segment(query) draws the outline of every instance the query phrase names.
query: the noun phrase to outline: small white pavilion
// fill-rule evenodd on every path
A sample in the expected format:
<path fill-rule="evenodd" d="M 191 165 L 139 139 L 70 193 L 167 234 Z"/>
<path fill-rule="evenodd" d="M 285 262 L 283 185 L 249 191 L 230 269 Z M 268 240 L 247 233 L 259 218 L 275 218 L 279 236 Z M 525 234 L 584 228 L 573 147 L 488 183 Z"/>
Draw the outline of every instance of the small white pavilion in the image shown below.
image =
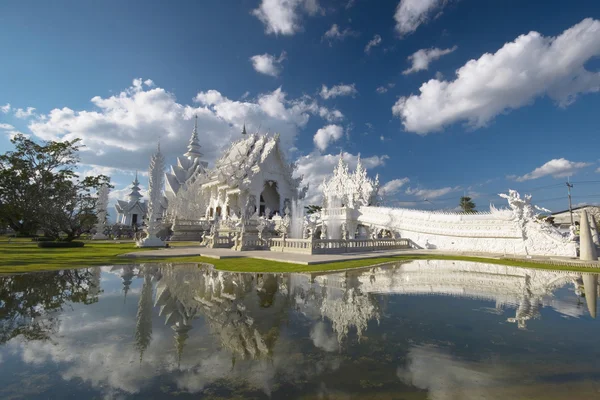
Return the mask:
<path fill-rule="evenodd" d="M 132 183 L 131 193 L 128 196 L 129 200 L 117 200 L 115 207 L 117 214 L 117 223 L 129 226 L 136 227 L 141 225 L 147 213 L 147 203 L 141 201 L 142 197 L 140 190 L 138 176 L 136 171 L 135 179 Z"/>

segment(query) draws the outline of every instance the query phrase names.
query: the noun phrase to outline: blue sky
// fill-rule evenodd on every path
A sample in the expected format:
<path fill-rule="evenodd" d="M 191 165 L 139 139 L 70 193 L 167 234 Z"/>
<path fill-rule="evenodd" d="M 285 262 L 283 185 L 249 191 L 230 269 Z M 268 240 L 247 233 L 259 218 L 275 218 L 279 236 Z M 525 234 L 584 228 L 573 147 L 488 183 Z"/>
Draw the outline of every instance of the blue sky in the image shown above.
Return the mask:
<path fill-rule="evenodd" d="M 574 181 L 574 204 L 600 202 L 599 140 L 597 120 L 600 80 L 600 5 L 597 1 L 403 0 L 237 0 L 160 2 L 156 1 L 48 2 L 4 1 L 0 6 L 0 46 L 3 52 L 0 75 L 0 152 L 10 149 L 9 137 L 17 131 L 42 139 L 82 138 L 86 146 L 81 168 L 84 173 L 109 173 L 117 187 L 112 197 L 123 197 L 136 168 L 144 172 L 159 137 L 169 163 L 183 153 L 191 132 L 193 115 L 199 115 L 200 141 L 211 164 L 225 145 L 237 138 L 244 121 L 253 130 L 280 132 L 290 160 L 298 160 L 299 170 L 311 184 L 312 199 L 316 199 L 319 183 L 332 169 L 341 150 L 352 165 L 360 152 L 372 175 L 379 174 L 389 204 L 421 208 L 454 208 L 462 194 L 472 194 L 480 209 L 486 209 L 490 201 L 504 203 L 494 194 L 511 188 L 532 193 L 539 205 L 555 210 L 567 209 L 565 179 Z"/>

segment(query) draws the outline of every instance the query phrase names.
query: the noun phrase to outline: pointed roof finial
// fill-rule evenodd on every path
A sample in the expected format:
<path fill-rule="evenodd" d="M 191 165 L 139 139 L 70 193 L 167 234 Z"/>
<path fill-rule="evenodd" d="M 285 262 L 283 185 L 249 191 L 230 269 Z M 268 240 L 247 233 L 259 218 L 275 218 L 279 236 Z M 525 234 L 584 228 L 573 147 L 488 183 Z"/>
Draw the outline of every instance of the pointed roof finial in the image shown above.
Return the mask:
<path fill-rule="evenodd" d="M 247 135 L 247 133 L 245 123 L 244 121 L 243 128 L 241 134 L 243 135 Z"/>
<path fill-rule="evenodd" d="M 138 201 L 143 197 L 140 192 L 141 189 L 140 189 L 139 185 L 140 183 L 138 179 L 138 171 L 136 170 L 134 182 L 133 180 L 132 185 L 131 192 L 129 195 L 130 201 L 134 201 L 132 202 Z"/>
<path fill-rule="evenodd" d="M 202 157 L 202 153 L 200 151 L 201 146 L 199 145 L 197 126 L 198 128 L 198 118 L 197 113 L 195 116 L 194 129 L 188 145 L 188 151 L 183 155 L 192 160 Z"/>

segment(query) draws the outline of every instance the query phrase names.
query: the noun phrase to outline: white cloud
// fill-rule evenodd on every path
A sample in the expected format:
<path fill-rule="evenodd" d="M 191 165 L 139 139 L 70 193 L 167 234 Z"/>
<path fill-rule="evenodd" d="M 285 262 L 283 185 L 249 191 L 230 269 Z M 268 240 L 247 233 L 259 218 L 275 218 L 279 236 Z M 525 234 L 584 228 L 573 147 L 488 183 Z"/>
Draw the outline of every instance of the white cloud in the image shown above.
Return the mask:
<path fill-rule="evenodd" d="M 452 48 L 442 49 L 437 48 L 425 49 L 421 49 L 416 52 L 407 58 L 412 64 L 412 66 L 404 71 L 403 72 L 404 76 L 405 75 L 419 71 L 423 70 L 427 70 L 430 63 L 440 58 L 445 55 L 449 54 L 453 52 L 457 49 L 457 46 L 453 46 Z"/>
<path fill-rule="evenodd" d="M 155 85 L 153 81 L 154 80 L 148 79 L 147 78 L 144 82 L 144 84 L 148 87 L 154 87 Z"/>
<path fill-rule="evenodd" d="M 600 167 L 596 169 L 596 173 L 600 173 Z"/>
<path fill-rule="evenodd" d="M 394 17 L 396 24 L 396 31 L 401 35 L 406 35 L 413 32 L 422 24 L 426 22 L 435 11 L 442 9 L 447 2 L 447 0 L 401 0 L 398 5 Z"/>
<path fill-rule="evenodd" d="M 520 36 L 514 41 L 506 44 L 494 54 L 486 53 L 477 60 L 471 60 L 457 71 L 457 78 L 453 81 L 429 80 L 420 87 L 420 94 L 400 98 L 392 108 L 393 114 L 402 119 L 405 130 L 421 134 L 442 130 L 446 125 L 465 120 L 475 129 L 484 126 L 498 114 L 530 104 L 538 97 L 546 95 L 563 106 L 570 104 L 580 93 L 595 92 L 600 89 L 600 73 L 587 71 L 585 65 L 587 61 L 600 54 L 600 20 L 586 19 L 555 37 L 545 37 L 535 31 Z"/>
<path fill-rule="evenodd" d="M 578 170 L 590 166 L 592 163 L 578 162 L 574 162 L 561 158 L 559 159 L 554 159 L 547 162 L 543 165 L 535 169 L 531 172 L 519 177 L 510 176 L 509 178 L 512 178 L 519 182 L 536 179 L 550 175 L 556 178 L 570 176 L 574 174 Z"/>
<path fill-rule="evenodd" d="M 314 152 L 308 155 L 300 157 L 297 161 L 297 175 L 304 177 L 303 182 L 309 184 L 309 190 L 305 201 L 309 204 L 321 205 L 322 199 L 322 183 L 325 178 L 330 177 L 339 159 L 339 154 L 334 155 L 330 154 L 323 155 L 317 152 Z M 386 154 L 381 156 L 361 157 L 361 162 L 365 168 L 372 169 L 384 165 L 386 160 L 389 158 Z M 355 169 L 359 156 L 348 153 L 343 153 L 343 158 L 351 170 Z M 368 175 L 373 175 L 371 171 Z"/>
<path fill-rule="evenodd" d="M 388 195 L 392 195 L 398 193 L 402 187 L 410 181 L 410 179 L 406 177 L 405 178 L 399 179 L 394 179 L 388 182 L 382 186 L 381 190 L 383 194 Z"/>
<path fill-rule="evenodd" d="M 372 48 L 380 45 L 382 41 L 382 39 L 380 35 L 376 34 L 373 38 L 373 39 L 369 41 L 364 50 L 366 52 L 365 53 L 369 54 Z"/>
<path fill-rule="evenodd" d="M 0 107 L 0 111 L 1 111 L 6 114 L 7 113 L 11 110 L 11 104 L 9 103 L 5 104 L 7 105 L 1 106 Z"/>
<path fill-rule="evenodd" d="M 359 35 L 359 33 L 354 31 L 349 28 L 345 28 L 345 29 L 340 31 L 338 24 L 333 24 L 329 30 L 324 33 L 323 39 L 328 40 L 330 45 L 331 45 L 333 41 L 338 40 L 343 41 L 346 37 L 351 36 L 355 37 Z"/>
<path fill-rule="evenodd" d="M 456 187 L 445 187 L 437 189 L 412 188 L 407 188 L 405 192 L 406 194 L 414 196 L 424 200 L 432 200 L 443 196 L 447 194 L 461 189 L 458 186 Z"/>
<path fill-rule="evenodd" d="M 325 151 L 329 144 L 334 142 L 338 140 L 342 137 L 344 132 L 342 127 L 338 125 L 328 125 L 319 129 L 314 136 L 313 140 L 317 148 L 321 150 L 321 151 Z"/>
<path fill-rule="evenodd" d="M 282 63 L 286 58 L 286 52 L 282 51 L 279 57 L 274 56 L 269 54 L 255 55 L 250 58 L 254 69 L 258 72 L 269 76 L 278 77 L 282 70 Z"/>
<path fill-rule="evenodd" d="M 14 126 L 11 125 L 6 123 L 0 123 L 0 129 L 5 130 L 11 130 L 15 129 Z"/>
<path fill-rule="evenodd" d="M 265 26 L 265 30 L 267 34 L 284 35 L 292 35 L 302 30 L 301 20 L 303 14 L 314 15 L 321 10 L 317 0 L 262 0 L 258 8 L 251 13 L 256 16 Z"/>
<path fill-rule="evenodd" d="M 344 84 L 336 85 L 330 88 L 323 84 L 320 92 L 320 96 L 324 99 L 334 98 L 340 96 L 355 96 L 358 92 L 356 88 L 354 83 L 352 84 Z"/>
<path fill-rule="evenodd" d="M 384 94 L 384 93 L 388 92 L 388 90 L 394 87 L 395 87 L 395 83 L 388 83 L 387 85 L 376 88 L 376 92 L 380 94 Z"/>
<path fill-rule="evenodd" d="M 36 109 L 32 107 L 28 107 L 25 109 L 19 108 L 15 110 L 14 114 L 16 118 L 25 119 L 36 115 L 34 112 Z"/>
<path fill-rule="evenodd" d="M 313 326 L 310 332 L 310 337 L 316 347 L 328 352 L 333 352 L 340 349 L 339 342 L 336 333 L 327 333 L 327 326 L 324 322 L 320 321 Z"/>
<path fill-rule="evenodd" d="M 233 101 L 214 89 L 198 93 L 195 100 L 200 104 L 188 105 L 178 103 L 174 95 L 159 87 L 148 88 L 140 84 L 142 80 L 136 80 L 134 85 L 117 94 L 104 98 L 97 95 L 90 100 L 94 109 L 77 111 L 69 108 L 54 109 L 44 116 L 46 120 L 38 119 L 30 122 L 28 126 L 32 133 L 43 140 L 67 140 L 81 138 L 85 147 L 81 153 L 82 163 L 130 170 L 137 169 L 145 171 L 148 167 L 149 157 L 155 149 L 158 139 L 162 137 L 161 148 L 169 163 L 176 156 L 184 153 L 192 130 L 194 114 L 198 116 L 200 142 L 205 160 L 212 162 L 232 140 L 239 137 L 244 121 L 249 130 L 257 130 L 260 125 L 262 132 L 280 133 L 284 150 L 291 148 L 300 129 L 305 127 L 311 116 L 319 116 L 328 121 L 343 117 L 339 111 L 319 105 L 316 100 L 306 96 L 290 100 L 281 88 L 271 92 L 258 95 L 255 100 Z"/>

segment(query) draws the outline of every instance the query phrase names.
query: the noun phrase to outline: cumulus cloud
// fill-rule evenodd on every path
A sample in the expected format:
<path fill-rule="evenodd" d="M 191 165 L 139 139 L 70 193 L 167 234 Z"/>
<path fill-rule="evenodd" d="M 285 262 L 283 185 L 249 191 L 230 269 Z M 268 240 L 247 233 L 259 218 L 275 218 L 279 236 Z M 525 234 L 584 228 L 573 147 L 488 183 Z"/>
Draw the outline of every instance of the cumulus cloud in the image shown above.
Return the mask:
<path fill-rule="evenodd" d="M 323 84 L 320 92 L 320 96 L 324 99 L 334 98 L 341 96 L 355 96 L 358 92 L 356 88 L 354 83 L 352 84 L 344 84 L 336 85 L 330 88 Z"/>
<path fill-rule="evenodd" d="M 297 161 L 297 172 L 298 176 L 304 176 L 304 183 L 309 183 L 309 189 L 306 198 L 308 204 L 313 204 L 320 205 L 322 201 L 322 183 L 325 178 L 330 177 L 339 160 L 340 155 L 324 154 L 314 152 L 308 155 L 300 157 Z M 386 155 L 379 156 L 375 155 L 367 158 L 361 157 L 361 162 L 364 167 L 370 170 L 385 165 L 385 161 L 390 158 Z M 343 153 L 342 157 L 352 171 L 356 167 L 359 156 L 348 153 Z M 369 171 L 369 175 L 373 177 L 372 171 Z"/>
<path fill-rule="evenodd" d="M 250 130 L 263 126 L 260 130 L 280 134 L 284 150 L 291 148 L 300 129 L 305 127 L 311 116 L 318 116 L 328 121 L 344 118 L 340 111 L 319 105 L 316 100 L 306 96 L 290 99 L 281 87 L 271 92 L 258 95 L 256 99 L 239 101 L 231 100 L 216 90 L 201 91 L 195 98 L 197 104 L 188 105 L 177 102 L 174 95 L 159 87 L 149 87 L 136 78 L 132 86 L 110 97 L 95 96 L 91 100 L 93 110 L 54 109 L 40 118 L 31 121 L 28 126 L 33 135 L 45 140 L 71 140 L 80 137 L 85 147 L 81 153 L 82 163 L 131 170 L 147 170 L 150 155 L 155 151 L 157 140 L 162 137 L 161 148 L 168 161 L 184 153 L 193 127 L 193 116 L 198 116 L 200 142 L 206 160 L 212 162 L 232 140 L 239 137 L 244 121 Z"/>
<path fill-rule="evenodd" d="M 381 190 L 383 194 L 388 195 L 393 195 L 399 192 L 402 187 L 410 181 L 410 179 L 406 177 L 405 178 L 399 179 L 394 179 L 390 181 L 389 181 L 381 187 Z"/>
<path fill-rule="evenodd" d="M 29 118 L 35 116 L 35 108 L 31 107 L 27 107 L 26 109 L 19 108 L 15 110 L 14 114 L 16 118 L 24 119 Z"/>
<path fill-rule="evenodd" d="M 327 327 L 325 323 L 319 320 L 315 325 L 310 332 L 310 337 L 315 347 L 319 348 L 328 352 L 333 352 L 339 349 L 339 344 L 338 339 L 336 334 L 327 332 Z"/>
<path fill-rule="evenodd" d="M 333 24 L 329 30 L 324 33 L 323 39 L 328 41 L 330 45 L 337 40 L 342 41 L 347 37 L 351 36 L 355 37 L 359 35 L 359 33 L 348 28 L 341 30 L 337 24 Z"/>
<path fill-rule="evenodd" d="M 282 63 L 286 58 L 286 52 L 282 51 L 279 57 L 274 56 L 269 54 L 255 55 L 250 58 L 254 69 L 258 72 L 269 76 L 278 77 L 282 70 Z"/>
<path fill-rule="evenodd" d="M 388 90 L 394 87 L 395 87 L 395 83 L 388 83 L 387 85 L 376 88 L 376 92 L 380 94 L 384 94 L 384 93 L 388 92 Z"/>
<path fill-rule="evenodd" d="M 0 123 L 0 129 L 5 130 L 11 130 L 15 129 L 14 126 L 11 125 L 6 123 Z"/>
<path fill-rule="evenodd" d="M 440 58 L 445 55 L 449 54 L 453 52 L 457 49 L 457 46 L 453 46 L 452 48 L 443 49 L 435 48 L 425 49 L 421 49 L 416 52 L 407 58 L 412 64 L 412 66 L 404 71 L 403 72 L 404 75 L 410 74 L 419 71 L 423 70 L 427 70 L 430 63 Z"/>
<path fill-rule="evenodd" d="M 447 125 L 465 120 L 474 128 L 482 127 L 500 113 L 530 104 L 538 97 L 546 95 L 562 106 L 568 106 L 579 94 L 598 91 L 600 87 L 600 73 L 588 71 L 585 67 L 586 62 L 600 54 L 600 21 L 587 18 L 556 37 L 545 37 L 535 31 L 520 36 L 514 41 L 506 44 L 494 54 L 487 53 L 476 60 L 472 60 L 457 70 L 455 81 L 429 80 L 420 87 L 420 94 L 400 98 L 392 108 L 393 114 L 402 120 L 405 130 L 424 135 L 428 133 L 442 130 Z"/>
<path fill-rule="evenodd" d="M 443 196 L 447 194 L 461 189 L 458 186 L 456 187 L 445 187 L 437 189 L 413 188 L 407 188 L 405 192 L 406 194 L 414 196 L 424 200 L 432 200 Z"/>
<path fill-rule="evenodd" d="M 313 16 L 321 10 L 317 0 L 262 0 L 258 8 L 251 13 L 258 18 L 265 26 L 265 30 L 267 34 L 284 35 L 292 35 L 302 30 L 302 16 L 305 14 Z"/>
<path fill-rule="evenodd" d="M 441 10 L 447 2 L 447 0 L 401 0 L 398 5 L 394 17 L 396 24 L 396 31 L 402 36 L 413 33 L 420 25 L 426 23 L 433 13 Z"/>
<path fill-rule="evenodd" d="M 555 178 L 571 176 L 580 169 L 590 166 L 592 163 L 580 162 L 574 162 L 561 158 L 559 159 L 553 159 L 545 163 L 545 164 L 522 176 L 510 176 L 508 177 L 520 182 L 537 179 L 546 176 L 551 176 Z"/>
<path fill-rule="evenodd" d="M 382 39 L 380 35 L 376 34 L 377 35 L 374 35 L 373 39 L 368 42 L 364 50 L 366 52 L 365 53 L 369 54 L 372 48 L 380 45 L 382 41 Z"/>
<path fill-rule="evenodd" d="M 6 113 L 10 112 L 11 108 L 11 104 L 9 103 L 5 104 L 7 105 L 1 106 L 0 107 L 0 111 L 1 111 L 6 114 Z"/>
<path fill-rule="evenodd" d="M 456 358 L 446 351 L 432 346 L 412 347 L 408 352 L 406 366 L 397 368 L 397 377 L 404 383 L 426 391 L 430 400 L 447 400 L 453 398 L 452 394 L 460 392 L 460 398 L 466 400 L 485 398 L 490 398 L 490 388 L 502 386 L 501 382 L 509 381 L 507 372 L 491 363 L 479 363 L 471 361 L 466 361 Z M 516 390 L 508 390 L 512 395 L 505 398 L 516 398 L 521 397 L 520 388 Z M 501 398 L 501 395 L 497 396 L 492 395 L 491 398 Z"/>
<path fill-rule="evenodd" d="M 340 139 L 343 135 L 343 128 L 338 125 L 328 125 L 319 129 L 314 136 L 313 140 L 316 147 L 322 151 L 325 151 L 329 144 L 334 142 Z"/>

